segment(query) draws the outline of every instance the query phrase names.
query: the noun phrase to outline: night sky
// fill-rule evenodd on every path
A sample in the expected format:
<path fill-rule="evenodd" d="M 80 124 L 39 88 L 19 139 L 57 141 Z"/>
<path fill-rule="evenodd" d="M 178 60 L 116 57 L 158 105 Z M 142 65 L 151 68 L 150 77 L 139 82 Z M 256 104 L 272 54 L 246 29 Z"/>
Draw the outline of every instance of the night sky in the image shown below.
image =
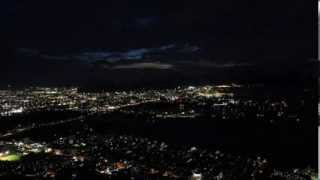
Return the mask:
<path fill-rule="evenodd" d="M 286 0 L 282 1 L 258 1 L 254 0 L 238 1 L 234 0 L 214 1 L 197 1 L 133 0 L 120 0 L 93 2 L 76 2 L 42 1 L 38 0 L 26 1 L 2 1 L 0 7 L 1 19 L 1 46 L 4 51 L 1 56 L 3 72 L 13 80 L 22 75 L 30 76 L 29 80 L 42 73 L 35 75 L 25 72 L 21 72 L 21 66 L 27 65 L 34 67 L 41 59 L 39 64 L 58 74 L 56 67 L 49 68 L 52 65 L 43 65 L 43 59 L 60 60 L 69 57 L 76 59 L 86 53 L 98 53 L 100 56 L 90 56 L 93 60 L 101 57 L 101 53 L 112 53 L 112 57 L 128 59 L 133 58 L 125 56 L 144 52 L 148 52 L 167 47 L 174 47 L 177 52 L 183 49 L 200 49 L 200 54 L 190 53 L 211 62 L 243 63 L 244 59 L 248 63 L 283 61 L 294 63 L 316 58 L 317 52 L 316 46 L 317 42 L 317 1 Z M 23 61 L 20 52 L 21 48 L 30 52 L 36 52 L 36 57 L 30 59 L 30 54 Z M 174 53 L 166 56 L 168 60 L 172 56 L 173 62 L 179 54 Z M 161 67 L 169 67 L 171 64 L 161 64 Z M 102 56 L 106 61 L 111 58 Z M 53 74 L 48 80 L 55 79 Z M 64 78 L 62 74 L 58 79 Z M 133 59 L 139 59 L 136 55 Z M 138 67 L 135 63 L 133 67 Z M 58 67 L 63 65 L 54 65 Z"/>

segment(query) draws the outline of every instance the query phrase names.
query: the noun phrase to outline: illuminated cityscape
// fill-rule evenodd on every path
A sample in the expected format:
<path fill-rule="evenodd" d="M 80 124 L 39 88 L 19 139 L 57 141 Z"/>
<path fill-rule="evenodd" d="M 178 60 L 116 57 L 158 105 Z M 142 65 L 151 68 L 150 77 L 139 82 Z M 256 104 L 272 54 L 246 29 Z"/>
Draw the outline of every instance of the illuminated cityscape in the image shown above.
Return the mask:
<path fill-rule="evenodd" d="M 308 168 L 278 169 L 269 162 L 268 156 L 254 155 L 243 155 L 225 150 L 221 147 L 202 148 L 201 145 L 183 145 L 167 142 L 154 132 L 150 134 L 144 128 L 161 126 L 168 129 L 161 129 L 162 133 L 171 131 L 166 126 L 182 121 L 196 124 L 188 130 L 189 136 L 203 138 L 208 135 L 191 130 L 197 128 L 199 122 L 205 124 L 224 127 L 231 123 L 240 128 L 250 123 L 261 124 L 272 129 L 284 124 L 295 129 L 303 129 L 305 122 L 305 115 L 299 113 L 305 107 L 303 97 L 296 97 L 295 102 L 284 97 L 275 97 L 247 96 L 245 91 L 257 88 L 233 84 L 228 85 L 179 87 L 172 89 L 99 92 L 94 93 L 82 91 L 77 88 L 54 88 L 32 87 L 20 90 L 5 89 L 1 91 L 1 111 L 2 121 L 7 123 L 2 128 L 0 150 L 0 170 L 3 177 L 10 175 L 30 177 L 39 177 L 48 179 L 63 178 L 59 176 L 84 176 L 81 169 L 85 169 L 98 178 L 136 178 L 155 179 L 160 178 L 187 179 L 229 179 L 235 177 L 250 178 L 304 178 L 316 176 L 314 170 Z M 46 116 L 53 112 L 53 118 L 41 119 Z M 47 129 L 58 129 L 60 131 L 51 131 Z M 10 125 L 11 121 L 18 126 Z M 106 128 L 101 132 L 101 126 Z M 296 103 L 294 108 L 291 103 Z M 270 132 L 266 131 L 268 137 Z"/>

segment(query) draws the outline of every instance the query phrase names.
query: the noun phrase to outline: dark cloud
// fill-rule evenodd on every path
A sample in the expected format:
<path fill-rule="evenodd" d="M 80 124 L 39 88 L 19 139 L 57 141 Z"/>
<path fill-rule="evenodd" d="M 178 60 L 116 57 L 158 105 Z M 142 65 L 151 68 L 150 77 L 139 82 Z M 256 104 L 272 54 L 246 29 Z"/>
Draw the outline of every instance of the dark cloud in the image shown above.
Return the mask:
<path fill-rule="evenodd" d="M 17 52 L 23 54 L 27 56 L 36 56 L 41 54 L 39 50 L 38 49 L 26 48 L 19 48 L 18 47 Z"/>
<path fill-rule="evenodd" d="M 114 69 L 170 69 L 174 68 L 174 65 L 170 64 L 163 63 L 157 62 L 146 62 L 142 63 L 135 63 L 124 65 L 118 65 L 111 67 Z"/>
<path fill-rule="evenodd" d="M 159 55 L 159 54 L 166 55 L 166 53 L 182 53 L 184 54 L 193 53 L 200 50 L 200 47 L 193 45 L 185 44 L 179 46 L 175 44 L 164 45 L 159 47 L 153 48 L 147 48 L 129 49 L 125 51 L 119 51 L 101 50 L 96 50 L 93 48 L 90 50 L 82 50 L 79 52 L 59 53 L 55 53 L 49 50 L 43 51 L 38 49 L 26 48 L 18 48 L 18 53 L 28 56 L 36 56 L 40 57 L 44 59 L 59 60 L 76 60 L 91 63 L 97 61 L 115 62 L 123 60 L 140 60 L 145 59 L 146 55 L 155 53 Z"/>
<path fill-rule="evenodd" d="M 135 22 L 137 27 L 141 27 L 143 28 L 152 26 L 157 24 L 158 22 L 159 24 L 160 17 L 158 16 L 147 16 L 145 17 L 139 17 L 135 19 Z"/>

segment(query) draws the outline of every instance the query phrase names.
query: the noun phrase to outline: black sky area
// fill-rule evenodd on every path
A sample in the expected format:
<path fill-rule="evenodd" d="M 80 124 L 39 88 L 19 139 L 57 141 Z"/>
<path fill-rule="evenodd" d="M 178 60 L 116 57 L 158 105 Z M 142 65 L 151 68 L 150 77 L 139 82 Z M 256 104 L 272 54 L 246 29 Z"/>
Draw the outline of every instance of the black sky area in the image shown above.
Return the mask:
<path fill-rule="evenodd" d="M 2 27 L 11 35 L 7 39 L 17 46 L 24 47 L 32 46 L 75 47 L 115 47 L 151 45 L 166 41 L 200 41 L 211 45 L 218 40 L 242 41 L 249 40 L 266 40 L 288 40 L 288 46 L 292 45 L 292 41 L 311 44 L 315 38 L 314 32 L 316 12 L 316 1 L 287 0 L 283 1 L 256 1 L 252 0 L 240 1 L 231 0 L 221 1 L 184 1 L 142 0 L 132 1 L 128 0 L 85 2 L 63 1 L 18 1 L 2 2 L 1 10 L 4 18 Z"/>
<path fill-rule="evenodd" d="M 285 59 L 290 63 L 300 62 L 317 58 L 317 1 L 286 0 L 278 1 L 274 0 L 264 1 L 249 0 L 241 1 L 236 0 L 210 1 L 194 1 L 187 0 L 183 1 L 155 0 L 127 0 L 87 1 L 83 2 L 75 1 L 5 0 L 0 3 L 1 26 L 0 33 L 2 51 L 1 55 L 2 69 L 19 66 L 20 60 L 18 61 L 15 53 L 17 48 L 29 48 L 70 51 L 86 48 L 99 48 L 118 51 L 126 49 L 156 47 L 172 43 L 186 43 L 198 45 L 213 57 L 212 61 L 226 55 L 241 52 L 239 57 L 232 60 L 236 62 L 240 59 L 252 58 L 251 61 L 275 61 Z"/>

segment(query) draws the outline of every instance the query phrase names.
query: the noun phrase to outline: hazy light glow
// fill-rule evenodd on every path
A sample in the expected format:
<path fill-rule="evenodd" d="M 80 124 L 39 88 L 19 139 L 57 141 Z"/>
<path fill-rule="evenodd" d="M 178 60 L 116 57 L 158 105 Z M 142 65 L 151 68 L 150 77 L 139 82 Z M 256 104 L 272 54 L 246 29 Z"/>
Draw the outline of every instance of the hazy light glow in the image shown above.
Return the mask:
<path fill-rule="evenodd" d="M 16 161 L 20 160 L 21 156 L 16 154 L 12 154 L 8 155 L 5 155 L 0 157 L 0 161 Z"/>

